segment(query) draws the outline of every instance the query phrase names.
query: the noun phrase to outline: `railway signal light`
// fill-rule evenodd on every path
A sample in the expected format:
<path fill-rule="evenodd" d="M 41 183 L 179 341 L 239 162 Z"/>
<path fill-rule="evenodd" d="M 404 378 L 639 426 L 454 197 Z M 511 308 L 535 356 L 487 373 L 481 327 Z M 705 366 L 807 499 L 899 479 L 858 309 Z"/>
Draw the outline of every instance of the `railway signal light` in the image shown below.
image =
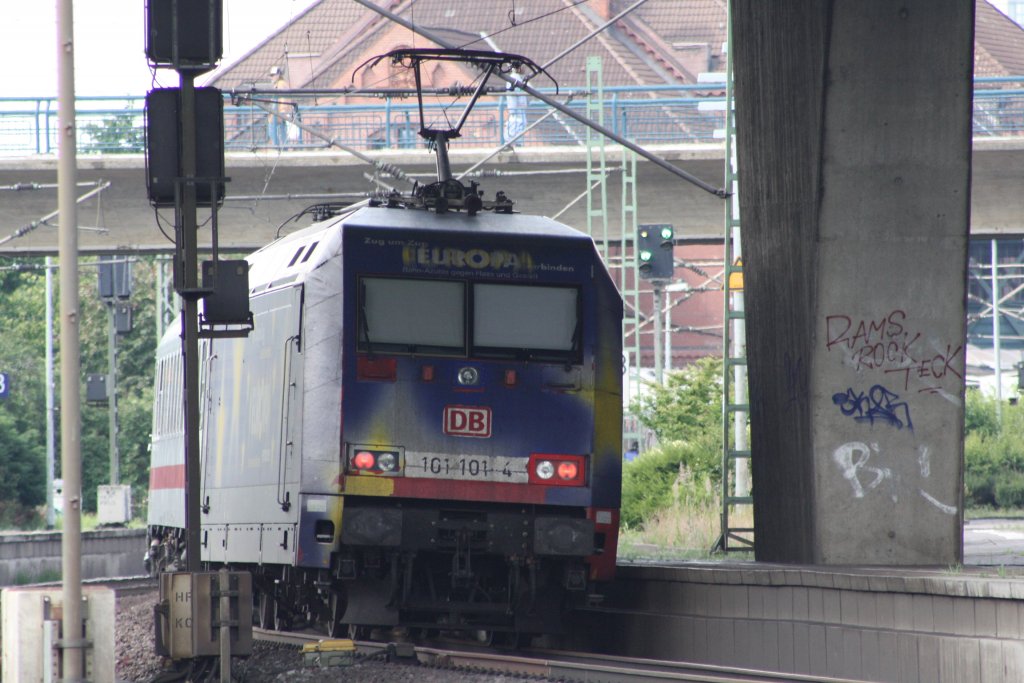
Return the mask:
<path fill-rule="evenodd" d="M 639 225 L 637 241 L 637 254 L 640 276 L 646 279 L 670 279 L 674 271 L 674 229 L 672 225 L 667 224 Z"/>

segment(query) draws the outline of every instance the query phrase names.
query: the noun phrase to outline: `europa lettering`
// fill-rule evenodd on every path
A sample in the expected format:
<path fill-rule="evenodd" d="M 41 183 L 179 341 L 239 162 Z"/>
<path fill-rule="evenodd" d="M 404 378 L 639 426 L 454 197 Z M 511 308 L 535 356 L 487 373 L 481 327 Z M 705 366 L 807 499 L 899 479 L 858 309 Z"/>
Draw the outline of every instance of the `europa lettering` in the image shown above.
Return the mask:
<path fill-rule="evenodd" d="M 495 270 L 532 270 L 532 259 L 528 252 L 512 252 L 504 250 L 462 249 L 452 247 L 408 246 L 403 251 L 403 265 L 408 266 L 413 265 L 424 267 L 468 268 L 478 270 L 486 269 Z"/>

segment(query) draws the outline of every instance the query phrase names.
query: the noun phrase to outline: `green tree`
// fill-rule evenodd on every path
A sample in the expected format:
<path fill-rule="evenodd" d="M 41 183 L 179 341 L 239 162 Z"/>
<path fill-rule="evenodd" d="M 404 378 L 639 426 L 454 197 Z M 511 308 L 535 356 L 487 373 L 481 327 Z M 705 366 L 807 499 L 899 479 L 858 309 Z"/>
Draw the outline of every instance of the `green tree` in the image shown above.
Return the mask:
<path fill-rule="evenodd" d="M 82 139 L 81 150 L 86 153 L 120 154 L 133 153 L 142 153 L 145 149 L 144 131 L 140 115 L 127 112 L 104 118 L 98 123 L 88 123 L 81 126 Z"/>
<path fill-rule="evenodd" d="M 45 437 L 46 432 L 45 317 L 45 273 L 41 259 L 15 261 L 0 258 L 0 371 L 11 377 L 8 397 L 0 401 L 0 502 L 0 524 L 26 526 L 38 524 L 42 517 L 31 507 L 41 505 L 46 499 Z M 136 290 L 130 301 L 134 316 L 134 331 L 119 338 L 118 370 L 120 481 L 133 486 L 136 501 L 143 501 L 148 479 L 148 459 L 151 417 L 153 362 L 155 347 L 155 263 L 150 259 L 136 259 L 133 269 Z M 80 264 L 79 338 L 82 375 L 107 372 L 108 319 L 105 305 L 98 299 L 97 270 L 92 261 L 82 260 Z M 109 448 L 108 411 L 103 407 L 86 406 L 84 380 L 82 384 L 81 439 L 83 510 L 95 511 L 97 486 L 109 481 Z M 55 394 L 60 394 L 60 350 L 59 279 L 55 270 L 53 300 L 54 304 Z M 60 424 L 55 425 L 56 477 L 61 477 Z"/>
<path fill-rule="evenodd" d="M 654 385 L 631 405 L 631 410 L 643 423 L 654 431 L 660 441 L 699 441 L 716 440 L 720 445 L 722 428 L 722 362 L 720 358 L 705 357 L 682 370 L 667 375 L 665 386 Z"/>
<path fill-rule="evenodd" d="M 722 447 L 722 360 L 715 358 L 703 358 L 679 372 L 669 374 L 664 387 L 654 386 L 631 405 L 631 410 L 642 423 L 654 431 L 659 441 L 659 446 L 624 466 L 623 477 L 621 518 L 624 525 L 636 528 L 657 513 L 682 502 L 707 504 L 718 488 Z"/>
<path fill-rule="evenodd" d="M 999 507 L 1020 507 L 1024 499 L 1024 405 L 1013 405 L 1005 404 L 1001 406 L 1001 421 L 997 419 L 995 399 L 984 395 L 976 389 L 969 389 L 966 394 L 965 409 L 964 474 L 965 498 L 968 505 Z"/>

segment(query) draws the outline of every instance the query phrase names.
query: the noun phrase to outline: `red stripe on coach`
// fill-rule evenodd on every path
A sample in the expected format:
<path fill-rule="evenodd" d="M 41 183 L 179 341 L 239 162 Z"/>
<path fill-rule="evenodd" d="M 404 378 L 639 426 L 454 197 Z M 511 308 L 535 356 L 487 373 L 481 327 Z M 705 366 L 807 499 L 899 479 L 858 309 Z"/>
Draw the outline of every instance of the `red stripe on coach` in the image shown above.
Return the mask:
<path fill-rule="evenodd" d="M 186 468 L 184 464 L 179 464 L 152 468 L 150 474 L 150 482 L 149 486 L 151 490 L 166 489 L 184 489 Z"/>

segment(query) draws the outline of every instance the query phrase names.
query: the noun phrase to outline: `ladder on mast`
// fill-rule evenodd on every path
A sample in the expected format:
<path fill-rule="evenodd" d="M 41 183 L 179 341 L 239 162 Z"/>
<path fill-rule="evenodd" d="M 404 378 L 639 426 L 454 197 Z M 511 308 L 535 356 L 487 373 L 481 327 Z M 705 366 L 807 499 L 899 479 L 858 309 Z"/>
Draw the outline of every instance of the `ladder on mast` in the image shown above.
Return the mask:
<path fill-rule="evenodd" d="M 754 551 L 753 506 L 750 471 L 752 453 L 749 446 L 749 413 L 742 256 L 737 169 L 733 62 L 732 53 L 732 23 L 729 16 L 727 52 L 725 129 L 725 187 L 729 195 L 725 203 L 723 294 L 724 304 L 723 329 L 723 392 L 721 522 L 720 535 L 713 549 L 721 552 Z M 738 519 L 739 508 L 747 508 L 751 513 L 741 523 Z"/>

